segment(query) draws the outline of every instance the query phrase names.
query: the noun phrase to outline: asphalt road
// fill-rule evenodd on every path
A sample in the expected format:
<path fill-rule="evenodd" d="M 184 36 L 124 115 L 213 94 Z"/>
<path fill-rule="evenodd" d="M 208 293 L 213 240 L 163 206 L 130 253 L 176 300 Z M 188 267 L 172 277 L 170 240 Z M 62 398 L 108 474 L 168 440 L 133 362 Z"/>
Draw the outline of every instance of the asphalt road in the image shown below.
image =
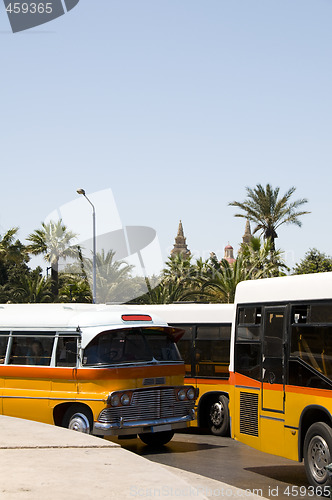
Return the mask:
<path fill-rule="evenodd" d="M 142 443 L 139 439 L 118 441 L 124 448 L 155 462 L 191 472 L 243 489 L 247 489 L 259 496 L 281 500 L 319 498 L 312 489 L 307 481 L 303 464 L 260 452 L 229 438 L 218 437 L 200 433 L 194 429 L 186 433 L 176 433 L 172 441 L 157 451 L 152 450 Z"/>

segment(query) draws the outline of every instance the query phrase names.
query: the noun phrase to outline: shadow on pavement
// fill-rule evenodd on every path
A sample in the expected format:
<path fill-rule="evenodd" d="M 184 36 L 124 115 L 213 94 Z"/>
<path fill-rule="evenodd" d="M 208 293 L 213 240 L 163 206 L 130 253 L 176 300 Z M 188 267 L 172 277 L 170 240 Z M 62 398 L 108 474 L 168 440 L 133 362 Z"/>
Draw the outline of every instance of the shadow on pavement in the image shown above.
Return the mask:
<path fill-rule="evenodd" d="M 117 441 L 124 447 L 128 450 L 133 452 L 138 453 L 142 456 L 149 455 L 155 455 L 175 453 L 188 453 L 206 450 L 225 448 L 225 446 L 213 445 L 206 443 L 194 443 L 177 441 L 173 441 L 161 447 L 156 449 L 150 446 L 146 445 L 137 439 L 133 440 L 121 440 L 122 441 Z"/>
<path fill-rule="evenodd" d="M 298 486 L 309 486 L 308 480 L 307 480 L 304 467 L 305 466 L 297 464 L 295 465 L 279 465 L 255 467 L 244 468 L 244 470 L 256 473 L 275 480 L 287 483 Z"/>

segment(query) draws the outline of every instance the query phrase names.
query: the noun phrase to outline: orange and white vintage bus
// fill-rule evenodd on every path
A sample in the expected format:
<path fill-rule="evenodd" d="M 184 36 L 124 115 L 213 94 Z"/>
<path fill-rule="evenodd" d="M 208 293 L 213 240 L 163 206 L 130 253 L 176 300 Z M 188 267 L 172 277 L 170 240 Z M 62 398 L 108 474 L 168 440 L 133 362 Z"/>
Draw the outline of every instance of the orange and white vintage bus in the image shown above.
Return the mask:
<path fill-rule="evenodd" d="M 238 285 L 235 296 L 236 316 L 232 332 L 230 374 L 230 384 L 233 390 L 230 400 L 232 437 L 262 451 L 304 462 L 307 476 L 313 490 L 307 494 L 329 494 L 330 477 L 326 468 L 332 461 L 332 272 L 274 278 L 243 282 Z"/>
<path fill-rule="evenodd" d="M 231 326 L 234 314 L 234 304 L 226 304 L 179 303 L 172 304 L 149 305 L 149 311 L 155 313 L 170 325 L 185 330 L 184 334 L 178 343 L 179 350 L 185 362 L 185 383 L 193 385 L 199 389 L 199 398 L 197 402 L 196 414 L 197 418 L 192 424 L 204 428 L 209 428 L 212 434 L 222 436 L 228 436 L 230 423 L 228 407 L 230 394 L 229 387 L 229 371 Z M 145 306 L 136 306 L 142 308 Z"/>
<path fill-rule="evenodd" d="M 138 435 L 146 444 L 157 445 L 164 444 L 172 438 L 175 429 L 185 428 L 195 416 L 194 407 L 197 391 L 194 387 L 184 386 L 184 365 L 176 345 L 182 333 L 154 315 L 138 312 L 127 306 L 110 306 L 86 304 L 10 304 L 0 306 L 0 412 L 5 415 L 33 420 L 65 427 L 78 431 L 102 436 L 106 435 L 127 436 Z"/>

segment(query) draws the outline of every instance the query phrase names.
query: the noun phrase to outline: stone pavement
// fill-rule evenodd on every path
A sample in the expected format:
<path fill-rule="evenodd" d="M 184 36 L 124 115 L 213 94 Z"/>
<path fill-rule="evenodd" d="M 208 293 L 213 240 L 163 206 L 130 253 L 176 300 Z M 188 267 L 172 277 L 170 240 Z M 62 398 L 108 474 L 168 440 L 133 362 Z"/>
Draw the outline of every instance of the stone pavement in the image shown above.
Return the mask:
<path fill-rule="evenodd" d="M 246 497 L 255 500 L 261 498 L 225 484 L 194 474 L 157 464 L 124 449 L 118 444 L 92 436 L 53 426 L 31 421 L 4 416 L 0 416 L 0 500 L 7 500 L 89 500 L 162 498 L 173 499 L 205 499 Z"/>

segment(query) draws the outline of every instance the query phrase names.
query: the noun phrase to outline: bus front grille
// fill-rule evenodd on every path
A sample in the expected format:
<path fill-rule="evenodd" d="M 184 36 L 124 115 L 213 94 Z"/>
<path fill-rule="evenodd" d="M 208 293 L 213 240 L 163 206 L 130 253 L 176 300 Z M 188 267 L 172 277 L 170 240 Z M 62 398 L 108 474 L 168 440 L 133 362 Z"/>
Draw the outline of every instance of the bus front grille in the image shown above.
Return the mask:
<path fill-rule="evenodd" d="M 258 394 L 242 392 L 240 392 L 240 433 L 254 436 L 258 437 Z"/>
<path fill-rule="evenodd" d="M 132 421 L 151 420 L 175 417 L 181 418 L 189 414 L 194 405 L 194 401 L 180 401 L 176 398 L 174 388 L 162 388 L 158 389 L 146 389 L 134 391 L 130 405 L 126 406 L 110 407 L 103 410 L 98 417 L 98 421 L 102 423 L 111 423 L 118 422 L 121 418 L 128 422 Z"/>

